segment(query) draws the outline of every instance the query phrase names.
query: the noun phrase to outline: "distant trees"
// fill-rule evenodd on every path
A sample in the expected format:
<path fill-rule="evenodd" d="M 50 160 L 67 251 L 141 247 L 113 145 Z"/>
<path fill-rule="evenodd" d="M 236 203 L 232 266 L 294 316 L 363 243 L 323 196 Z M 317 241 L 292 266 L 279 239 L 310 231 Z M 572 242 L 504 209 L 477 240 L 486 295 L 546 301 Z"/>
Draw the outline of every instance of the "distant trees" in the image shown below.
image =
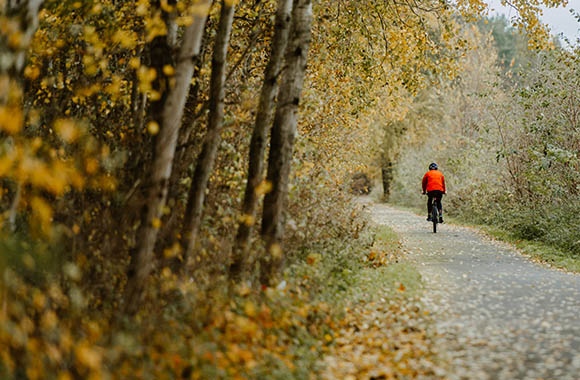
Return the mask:
<path fill-rule="evenodd" d="M 511 156 L 522 180 L 521 184 L 526 197 L 532 202 L 538 199 L 563 201 L 577 199 L 580 194 L 580 179 L 578 175 L 580 167 L 580 82 L 580 56 L 578 51 L 558 50 L 554 52 L 545 52 L 538 55 L 532 67 L 521 74 L 522 85 L 511 94 L 519 112 L 514 115 L 513 123 L 519 126 L 511 133 L 516 133 L 512 145 L 501 150 L 501 154 L 505 157 Z"/>
<path fill-rule="evenodd" d="M 503 15 L 481 19 L 477 24 L 482 33 L 491 33 L 496 50 L 497 48 L 498 63 L 505 73 L 509 71 L 515 73 L 526 65 L 530 60 L 532 55 L 528 49 L 528 40 L 525 34 L 513 27 L 508 19 Z"/>
<path fill-rule="evenodd" d="M 474 35 L 480 48 L 467 55 L 463 62 L 464 68 L 460 81 L 446 83 L 439 90 L 429 89 L 417 98 L 403 122 L 407 126 L 421 126 L 407 136 L 396 170 L 395 193 L 391 199 L 407 204 L 417 204 L 421 201 L 414 191 L 428 162 L 437 161 L 445 173 L 448 184 L 447 211 L 471 220 L 498 225 L 519 238 L 541 240 L 575 255 L 580 254 L 580 247 L 574 237 L 580 228 L 577 216 L 580 211 L 578 170 L 580 161 L 580 142 L 578 136 L 578 120 L 580 84 L 580 52 L 556 48 L 542 52 L 534 51 L 524 54 L 528 64 L 523 67 L 513 68 L 513 77 L 505 69 L 495 50 L 497 39 L 488 40 L 484 27 L 482 33 Z M 434 140 L 442 143 L 434 145 L 426 142 Z"/>

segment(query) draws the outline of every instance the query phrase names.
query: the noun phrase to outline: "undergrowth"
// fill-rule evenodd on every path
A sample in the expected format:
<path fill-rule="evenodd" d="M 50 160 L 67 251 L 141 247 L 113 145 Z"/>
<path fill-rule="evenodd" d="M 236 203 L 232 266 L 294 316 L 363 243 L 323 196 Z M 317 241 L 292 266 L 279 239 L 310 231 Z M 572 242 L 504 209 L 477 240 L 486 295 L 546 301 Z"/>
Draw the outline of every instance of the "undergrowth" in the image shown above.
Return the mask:
<path fill-rule="evenodd" d="M 2 296 L 3 308 L 0 317 L 0 379 L 191 379 L 314 379 L 322 369 L 320 359 L 332 344 L 337 321 L 344 316 L 346 304 L 374 298 L 379 289 L 389 288 L 394 296 L 406 288 L 410 295 L 419 285 L 419 275 L 407 264 L 397 263 L 401 253 L 397 236 L 386 227 L 356 229 L 356 234 L 336 235 L 308 243 L 294 253 L 293 262 L 286 270 L 277 286 L 272 288 L 257 288 L 244 281 L 230 288 L 225 277 L 215 276 L 208 287 L 176 276 L 166 270 L 160 270 L 151 281 L 149 299 L 135 318 L 129 318 L 119 313 L 118 304 L 112 303 L 107 307 L 96 307 L 91 296 L 84 292 L 82 271 L 73 262 L 64 262 L 51 272 L 34 272 L 26 261 L 20 267 L 6 262 L 3 266 Z M 7 242 L 2 248 L 5 252 L 16 244 Z M 35 281 L 30 280 L 30 273 L 37 277 Z"/>

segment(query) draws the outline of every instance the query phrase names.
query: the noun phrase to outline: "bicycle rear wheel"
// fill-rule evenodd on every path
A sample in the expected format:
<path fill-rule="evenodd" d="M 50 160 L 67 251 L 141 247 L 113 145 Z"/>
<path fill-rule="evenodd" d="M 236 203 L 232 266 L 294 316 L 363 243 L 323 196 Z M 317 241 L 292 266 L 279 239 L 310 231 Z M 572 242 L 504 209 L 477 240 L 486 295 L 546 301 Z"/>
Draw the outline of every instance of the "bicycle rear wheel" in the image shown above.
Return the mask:
<path fill-rule="evenodd" d="M 437 207 L 434 201 L 434 203 L 432 206 L 432 217 L 433 229 L 433 233 L 436 233 L 437 231 L 437 225 L 439 218 Z"/>

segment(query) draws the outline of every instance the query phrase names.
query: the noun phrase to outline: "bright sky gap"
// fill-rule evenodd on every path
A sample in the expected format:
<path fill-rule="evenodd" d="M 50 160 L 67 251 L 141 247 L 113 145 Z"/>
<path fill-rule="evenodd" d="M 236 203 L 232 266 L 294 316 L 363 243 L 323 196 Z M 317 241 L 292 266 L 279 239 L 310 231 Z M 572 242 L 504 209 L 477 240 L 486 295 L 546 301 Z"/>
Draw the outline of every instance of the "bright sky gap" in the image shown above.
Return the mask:
<path fill-rule="evenodd" d="M 580 13 L 580 0 L 570 0 L 566 7 L 550 8 L 542 6 L 543 12 L 541 19 L 544 23 L 548 25 L 551 30 L 553 35 L 563 35 L 572 43 L 577 45 L 580 38 L 580 23 L 570 12 L 572 9 Z M 516 11 L 510 7 L 502 6 L 499 0 L 486 0 L 492 10 L 489 15 L 499 15 L 504 14 L 509 20 L 516 15 Z"/>

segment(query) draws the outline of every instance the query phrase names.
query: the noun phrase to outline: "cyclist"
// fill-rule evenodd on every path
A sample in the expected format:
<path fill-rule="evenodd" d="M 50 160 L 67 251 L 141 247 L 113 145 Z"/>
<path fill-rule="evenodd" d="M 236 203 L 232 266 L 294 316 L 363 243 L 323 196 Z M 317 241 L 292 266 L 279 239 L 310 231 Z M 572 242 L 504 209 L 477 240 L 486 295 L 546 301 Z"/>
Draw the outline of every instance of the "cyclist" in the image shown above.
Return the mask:
<path fill-rule="evenodd" d="M 444 176 L 442 172 L 438 170 L 438 165 L 432 162 L 429 166 L 429 171 L 424 176 L 422 182 L 422 187 L 423 193 L 428 195 L 427 209 L 428 213 L 427 221 L 432 221 L 431 212 L 431 208 L 433 203 L 433 199 L 435 199 L 435 203 L 439 211 L 439 223 L 443 223 L 442 211 L 442 205 L 441 201 L 444 194 L 446 193 Z"/>

